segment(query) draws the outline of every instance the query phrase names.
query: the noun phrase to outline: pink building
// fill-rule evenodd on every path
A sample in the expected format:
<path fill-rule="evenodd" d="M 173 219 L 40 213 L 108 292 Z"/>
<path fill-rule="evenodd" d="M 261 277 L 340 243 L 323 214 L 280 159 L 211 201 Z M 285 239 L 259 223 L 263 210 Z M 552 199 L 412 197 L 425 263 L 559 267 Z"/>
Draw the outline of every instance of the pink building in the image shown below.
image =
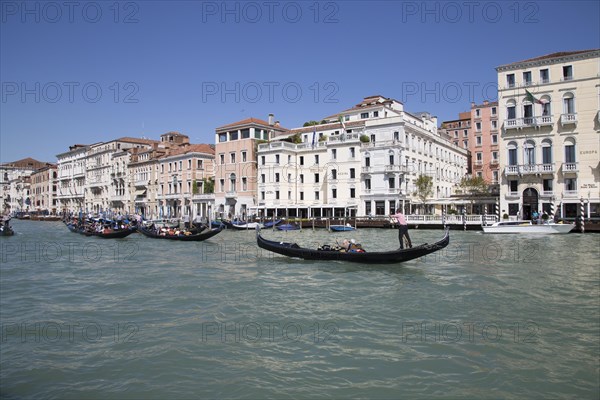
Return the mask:
<path fill-rule="evenodd" d="M 498 103 L 485 101 L 480 106 L 472 103 L 470 112 L 471 134 L 468 141 L 468 148 L 471 153 L 471 167 L 473 176 L 482 177 L 488 184 L 497 185 L 499 182 L 499 140 L 498 115 Z"/>

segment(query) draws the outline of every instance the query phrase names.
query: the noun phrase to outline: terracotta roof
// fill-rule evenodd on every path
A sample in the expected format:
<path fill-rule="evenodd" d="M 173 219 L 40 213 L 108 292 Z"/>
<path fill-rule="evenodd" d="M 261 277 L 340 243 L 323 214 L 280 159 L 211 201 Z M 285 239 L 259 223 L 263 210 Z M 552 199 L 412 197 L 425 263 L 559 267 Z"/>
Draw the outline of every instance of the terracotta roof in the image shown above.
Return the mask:
<path fill-rule="evenodd" d="M 196 152 L 198 153 L 202 153 L 214 155 L 215 151 L 213 147 L 208 144 L 189 144 L 191 145 L 182 146 L 173 150 L 168 156 L 172 156 Z"/>
<path fill-rule="evenodd" d="M 266 126 L 270 126 L 268 122 L 261 119 L 251 117 L 243 120 L 228 124 L 218 127 L 215 129 L 219 130 L 231 127 L 243 125 L 256 124 Z M 287 130 L 287 129 L 281 126 L 273 126 L 274 129 Z"/>
<path fill-rule="evenodd" d="M 600 50 L 600 49 L 591 49 L 587 50 L 569 51 L 557 52 L 541 56 L 528 59 L 507 64 L 499 66 L 502 67 L 519 64 L 547 59 L 557 58 L 586 53 L 596 52 Z"/>
<path fill-rule="evenodd" d="M 16 161 L 4 163 L 0 165 L 15 167 L 20 168 L 25 168 L 38 169 L 43 167 L 47 165 L 48 163 L 36 160 L 32 158 L 28 157 L 28 158 L 21 159 Z"/>
<path fill-rule="evenodd" d="M 114 141 L 125 142 L 130 143 L 151 144 L 156 143 L 160 143 L 159 141 L 155 140 L 139 138 L 127 137 L 123 137 L 113 140 Z"/>

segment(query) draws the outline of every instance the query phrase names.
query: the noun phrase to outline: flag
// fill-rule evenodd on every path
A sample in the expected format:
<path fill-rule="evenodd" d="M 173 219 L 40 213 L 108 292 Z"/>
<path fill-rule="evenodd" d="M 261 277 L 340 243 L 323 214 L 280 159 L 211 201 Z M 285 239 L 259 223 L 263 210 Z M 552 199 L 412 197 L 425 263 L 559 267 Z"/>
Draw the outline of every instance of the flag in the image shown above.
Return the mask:
<path fill-rule="evenodd" d="M 527 90 L 525 90 L 526 92 L 526 98 L 524 98 L 532 103 L 535 103 L 543 105 L 545 103 L 535 97 Z"/>
<path fill-rule="evenodd" d="M 313 149 L 315 147 L 316 133 L 316 126 L 317 125 L 313 126 L 313 132 L 312 141 L 312 145 Z"/>

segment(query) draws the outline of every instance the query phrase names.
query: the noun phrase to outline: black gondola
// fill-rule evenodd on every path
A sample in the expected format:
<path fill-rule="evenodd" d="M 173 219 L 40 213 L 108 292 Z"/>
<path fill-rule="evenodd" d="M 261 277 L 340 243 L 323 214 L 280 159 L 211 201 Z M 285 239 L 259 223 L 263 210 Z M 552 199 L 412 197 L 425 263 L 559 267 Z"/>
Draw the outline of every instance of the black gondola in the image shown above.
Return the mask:
<path fill-rule="evenodd" d="M 216 235 L 222 231 L 222 227 L 212 229 L 198 233 L 187 235 L 160 235 L 153 232 L 149 230 L 145 229 L 141 226 L 139 226 L 138 231 L 148 237 L 159 239 L 163 239 L 185 241 L 203 241 L 212 237 Z"/>
<path fill-rule="evenodd" d="M 431 244 L 424 244 L 407 249 L 379 252 L 346 252 L 331 250 L 318 250 L 303 248 L 295 243 L 290 243 L 267 240 L 261 236 L 259 230 L 257 230 L 257 242 L 258 246 L 266 250 L 290 257 L 294 257 L 309 260 L 337 260 L 369 264 L 390 264 L 403 262 L 418 258 L 434 252 L 444 248 L 449 244 L 449 229 L 446 229 L 444 237 L 438 242 Z"/>
<path fill-rule="evenodd" d="M 11 227 L 7 225 L 3 225 L 1 229 L 0 230 L 0 236 L 12 236 L 14 235 L 14 231 Z"/>
<path fill-rule="evenodd" d="M 87 230 L 85 227 L 79 227 L 71 223 L 65 223 L 68 229 L 72 232 L 81 234 L 87 236 L 96 236 L 102 238 L 109 239 L 120 238 L 124 238 L 136 232 L 138 230 L 135 228 L 128 228 L 116 230 L 112 230 L 109 232 L 100 232 Z"/>

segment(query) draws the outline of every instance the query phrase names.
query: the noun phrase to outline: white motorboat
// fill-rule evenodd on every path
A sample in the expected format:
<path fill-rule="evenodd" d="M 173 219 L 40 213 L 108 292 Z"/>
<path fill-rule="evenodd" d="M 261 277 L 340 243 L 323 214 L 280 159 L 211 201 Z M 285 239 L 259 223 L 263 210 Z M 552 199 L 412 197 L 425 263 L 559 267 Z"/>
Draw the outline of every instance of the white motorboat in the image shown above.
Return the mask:
<path fill-rule="evenodd" d="M 532 222 L 528 220 L 519 220 L 515 221 L 503 221 L 497 222 L 491 225 L 482 225 L 483 233 L 526 233 L 545 234 L 568 233 L 575 228 L 575 224 L 563 223 L 554 223 L 532 224 Z"/>

